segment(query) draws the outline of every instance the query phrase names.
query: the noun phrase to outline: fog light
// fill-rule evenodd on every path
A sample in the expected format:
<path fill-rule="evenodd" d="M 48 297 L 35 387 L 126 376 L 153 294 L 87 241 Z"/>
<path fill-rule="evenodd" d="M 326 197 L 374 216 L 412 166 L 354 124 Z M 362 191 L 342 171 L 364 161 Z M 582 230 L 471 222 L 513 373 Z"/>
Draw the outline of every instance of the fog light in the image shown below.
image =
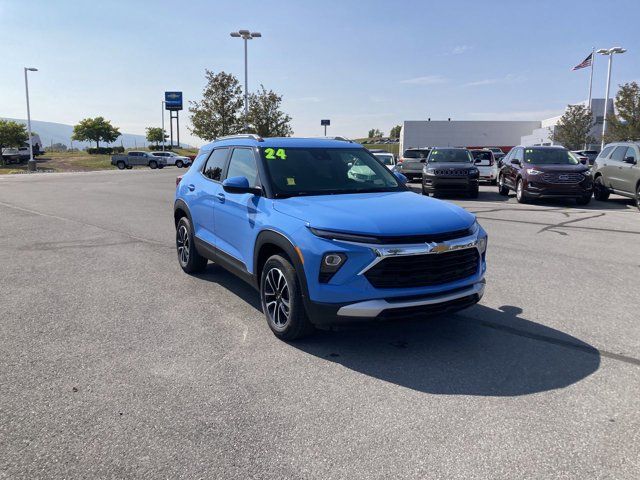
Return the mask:
<path fill-rule="evenodd" d="M 346 255 L 341 253 L 328 253 L 323 256 L 321 263 L 320 269 L 319 280 L 322 283 L 327 283 L 341 267 L 347 259 Z"/>

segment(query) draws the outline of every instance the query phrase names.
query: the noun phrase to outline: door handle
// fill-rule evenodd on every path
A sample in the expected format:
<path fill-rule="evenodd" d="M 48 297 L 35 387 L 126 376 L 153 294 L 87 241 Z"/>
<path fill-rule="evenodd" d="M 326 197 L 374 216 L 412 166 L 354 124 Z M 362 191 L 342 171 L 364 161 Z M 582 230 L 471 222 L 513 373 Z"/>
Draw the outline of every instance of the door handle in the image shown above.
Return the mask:
<path fill-rule="evenodd" d="M 188 188 L 190 191 L 194 191 L 195 190 L 195 186 L 194 184 L 190 184 L 189 183 Z"/>
<path fill-rule="evenodd" d="M 223 203 L 225 200 L 225 195 L 222 193 L 218 193 L 217 196 L 220 202 Z"/>

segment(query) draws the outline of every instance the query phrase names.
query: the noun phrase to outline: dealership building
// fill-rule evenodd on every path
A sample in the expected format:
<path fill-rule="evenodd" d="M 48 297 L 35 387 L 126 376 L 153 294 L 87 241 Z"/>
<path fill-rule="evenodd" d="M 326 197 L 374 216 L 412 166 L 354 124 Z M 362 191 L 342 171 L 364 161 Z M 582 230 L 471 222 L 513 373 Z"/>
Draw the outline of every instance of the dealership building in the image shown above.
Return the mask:
<path fill-rule="evenodd" d="M 490 147 L 510 147 L 520 144 L 521 138 L 533 131 L 541 128 L 541 121 L 435 121 L 427 120 L 425 121 L 405 121 L 402 126 L 400 138 L 400 152 L 408 148 L 438 146 L 438 147 L 459 146 Z"/>
<path fill-rule="evenodd" d="M 515 145 L 555 145 L 550 136 L 561 117 L 558 116 L 540 121 L 460 121 L 448 120 L 442 121 L 420 120 L 403 122 L 400 138 L 400 153 L 408 148 L 461 146 L 466 147 L 500 147 L 507 151 Z M 604 115 L 604 99 L 591 99 L 591 109 L 594 120 L 590 133 L 596 140 L 592 147 L 599 149 Z M 608 112 L 613 112 L 613 99 L 609 99 Z"/>

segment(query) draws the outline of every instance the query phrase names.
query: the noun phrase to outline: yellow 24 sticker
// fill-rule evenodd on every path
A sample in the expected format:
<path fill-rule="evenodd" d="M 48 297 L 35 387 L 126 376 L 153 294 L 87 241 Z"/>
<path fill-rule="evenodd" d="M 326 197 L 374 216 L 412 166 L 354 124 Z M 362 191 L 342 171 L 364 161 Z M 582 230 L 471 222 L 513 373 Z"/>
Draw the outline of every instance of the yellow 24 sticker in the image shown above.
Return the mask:
<path fill-rule="evenodd" d="M 284 149 L 280 148 L 276 149 L 271 148 L 267 148 L 264 150 L 265 154 L 265 158 L 268 159 L 273 160 L 277 158 L 284 160 L 286 159 L 286 153 Z"/>

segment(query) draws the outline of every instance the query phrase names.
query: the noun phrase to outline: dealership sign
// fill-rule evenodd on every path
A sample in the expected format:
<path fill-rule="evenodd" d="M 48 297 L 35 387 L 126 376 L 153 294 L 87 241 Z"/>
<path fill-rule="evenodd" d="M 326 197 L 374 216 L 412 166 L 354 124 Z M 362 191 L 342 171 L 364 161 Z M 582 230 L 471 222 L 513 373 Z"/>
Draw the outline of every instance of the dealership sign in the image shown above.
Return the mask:
<path fill-rule="evenodd" d="M 182 96 L 182 92 L 165 92 L 165 105 L 167 110 L 182 110 L 183 108 Z"/>

